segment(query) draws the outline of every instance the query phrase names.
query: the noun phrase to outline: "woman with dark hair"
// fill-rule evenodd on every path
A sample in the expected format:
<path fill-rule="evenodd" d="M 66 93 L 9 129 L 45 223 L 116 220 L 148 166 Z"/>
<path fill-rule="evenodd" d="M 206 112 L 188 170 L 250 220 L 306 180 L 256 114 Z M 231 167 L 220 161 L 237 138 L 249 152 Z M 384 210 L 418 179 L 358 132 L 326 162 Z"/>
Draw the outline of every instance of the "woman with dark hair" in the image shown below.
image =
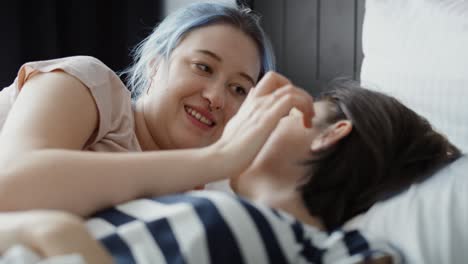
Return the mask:
<path fill-rule="evenodd" d="M 263 182 L 273 183 L 273 179 L 281 179 L 275 187 L 287 186 L 287 179 L 296 179 L 289 183 L 298 189 L 293 204 L 302 203 L 309 214 L 316 217 L 326 230 L 332 230 L 342 225 L 351 218 L 365 211 L 376 202 L 387 198 L 406 188 L 412 183 L 421 181 L 431 176 L 433 172 L 461 156 L 459 149 L 448 141 L 446 137 L 435 131 L 427 120 L 402 104 L 394 98 L 381 93 L 360 87 L 356 82 L 338 80 L 331 83 L 329 88 L 314 103 L 315 115 L 312 129 L 303 128 L 293 121 L 291 117 L 283 118 L 249 168 L 237 178 L 231 179 L 231 185 L 236 192 L 245 195 L 245 191 L 258 192 L 260 188 L 253 187 L 262 175 Z M 263 194 L 264 200 L 280 200 L 280 192 L 273 192 L 272 185 Z"/>
<path fill-rule="evenodd" d="M 377 201 L 384 199 L 404 189 L 414 182 L 423 180 L 436 170 L 458 158 L 462 154 L 445 137 L 435 131 L 427 121 L 391 97 L 362 88 L 351 82 L 335 82 L 314 104 L 315 115 L 312 120 L 312 128 L 306 128 L 303 123 L 303 114 L 294 108 L 288 116 L 282 118 L 248 168 L 237 176 L 231 178 L 231 185 L 239 197 L 208 191 L 199 191 L 176 195 L 137 200 L 100 212 L 86 223 L 93 236 L 101 242 L 101 246 L 94 247 L 95 251 L 82 251 L 94 256 L 102 254 L 102 247 L 119 263 L 142 263 L 149 260 L 164 263 L 177 263 L 188 259 L 196 263 L 303 263 L 361 263 L 400 263 L 401 257 L 396 249 L 356 230 L 343 231 L 339 227 L 352 217 L 366 210 Z M 58 242 L 67 233 L 66 228 L 62 235 L 52 232 Z M 67 245 L 73 243 L 62 243 L 63 252 L 73 252 Z M 72 225 L 70 233 L 77 232 L 78 227 Z M 42 246 L 37 243 L 30 246 L 36 248 Z"/>
<path fill-rule="evenodd" d="M 352 217 L 366 210 L 376 202 L 389 197 L 407 187 L 412 183 L 424 180 L 436 170 L 460 157 L 461 153 L 458 148 L 449 142 L 446 137 L 435 131 L 427 120 L 402 104 L 394 98 L 377 92 L 361 88 L 356 82 L 348 81 L 337 81 L 332 84 L 330 90 L 322 94 L 320 101 L 328 102 L 328 114 L 326 122 L 331 124 L 343 120 L 349 120 L 353 127 L 351 132 L 332 147 L 316 151 L 308 162 L 310 179 L 303 187 L 303 198 L 308 207 L 311 214 L 320 216 L 329 230 L 341 225 Z"/>

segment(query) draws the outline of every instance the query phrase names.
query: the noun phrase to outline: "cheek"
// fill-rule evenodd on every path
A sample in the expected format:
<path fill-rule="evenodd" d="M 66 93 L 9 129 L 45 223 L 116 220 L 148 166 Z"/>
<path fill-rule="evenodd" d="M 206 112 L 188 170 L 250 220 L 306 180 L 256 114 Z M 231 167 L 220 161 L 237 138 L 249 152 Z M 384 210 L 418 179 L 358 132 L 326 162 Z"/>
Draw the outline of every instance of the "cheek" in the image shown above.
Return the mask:
<path fill-rule="evenodd" d="M 196 80 L 188 78 L 184 79 L 181 78 L 173 80 L 167 88 L 166 93 L 170 94 L 177 97 L 180 97 L 192 95 L 198 91 L 200 85 L 198 81 Z"/>
<path fill-rule="evenodd" d="M 238 111 L 240 107 L 241 104 L 239 103 L 232 104 L 232 103 L 225 106 L 223 113 L 223 118 L 221 122 L 221 123 L 218 124 L 218 129 L 217 129 L 215 134 L 214 137 L 216 140 L 220 138 L 225 128 L 227 123 L 231 120 Z"/>
<path fill-rule="evenodd" d="M 272 145 L 275 145 L 278 149 L 287 150 L 288 148 L 292 148 L 295 149 L 297 145 L 298 138 L 294 134 L 289 131 L 283 131 L 280 133 L 276 133 L 272 139 Z"/>
<path fill-rule="evenodd" d="M 234 117 L 234 116 L 239 110 L 242 104 L 242 102 L 236 101 L 237 100 L 231 98 L 229 102 L 226 105 L 224 111 L 224 125 L 231 119 Z"/>
<path fill-rule="evenodd" d="M 284 121 L 279 124 L 275 133 L 276 135 L 274 144 L 285 151 L 291 150 L 292 151 L 300 151 L 302 152 L 307 150 L 312 141 L 314 136 L 314 130 L 304 128 L 302 123 L 302 119 L 298 118 L 298 119 Z"/>
<path fill-rule="evenodd" d="M 178 97 L 185 96 L 189 96 L 200 91 L 206 84 L 201 76 L 194 75 L 187 66 L 184 66 L 180 63 L 175 63 L 169 70 L 167 79 L 165 83 L 166 92 L 169 95 Z"/>

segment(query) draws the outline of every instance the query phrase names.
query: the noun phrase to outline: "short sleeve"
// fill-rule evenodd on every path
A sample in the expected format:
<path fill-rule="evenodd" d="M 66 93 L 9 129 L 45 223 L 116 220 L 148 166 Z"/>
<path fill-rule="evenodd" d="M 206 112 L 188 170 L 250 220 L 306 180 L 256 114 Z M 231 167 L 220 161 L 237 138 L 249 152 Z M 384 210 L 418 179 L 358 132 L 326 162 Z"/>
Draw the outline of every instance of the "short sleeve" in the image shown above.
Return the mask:
<path fill-rule="evenodd" d="M 93 57 L 87 56 L 75 56 L 51 60 L 32 62 L 27 63 L 22 66 L 15 81 L 11 97 L 13 101 L 29 78 L 36 74 L 55 71 L 59 70 L 71 75 L 83 83 L 90 91 L 95 101 L 98 110 L 99 118 L 99 123 L 98 128 L 91 142 L 86 145 L 92 150 L 103 151 L 110 151 L 141 150 L 134 135 L 134 124 L 131 101 L 131 96 L 129 91 L 117 75 L 101 61 Z M 107 143 L 96 146 L 97 149 L 93 149 L 96 144 L 104 139 Z"/>

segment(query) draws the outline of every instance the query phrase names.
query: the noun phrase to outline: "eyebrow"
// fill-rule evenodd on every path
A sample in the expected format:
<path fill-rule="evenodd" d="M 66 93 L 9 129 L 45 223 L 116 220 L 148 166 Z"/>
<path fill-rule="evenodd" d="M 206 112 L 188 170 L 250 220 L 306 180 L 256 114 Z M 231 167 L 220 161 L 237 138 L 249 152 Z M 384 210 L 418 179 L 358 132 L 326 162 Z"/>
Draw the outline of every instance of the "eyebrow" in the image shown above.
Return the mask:
<path fill-rule="evenodd" d="M 220 62 L 222 62 L 222 58 L 216 54 L 208 50 L 197 50 L 195 51 L 206 55 L 211 57 L 216 60 Z M 250 82 L 251 82 L 253 86 L 255 86 L 255 82 L 252 77 L 251 77 L 247 74 L 243 72 L 239 72 L 238 74 L 249 81 Z"/>

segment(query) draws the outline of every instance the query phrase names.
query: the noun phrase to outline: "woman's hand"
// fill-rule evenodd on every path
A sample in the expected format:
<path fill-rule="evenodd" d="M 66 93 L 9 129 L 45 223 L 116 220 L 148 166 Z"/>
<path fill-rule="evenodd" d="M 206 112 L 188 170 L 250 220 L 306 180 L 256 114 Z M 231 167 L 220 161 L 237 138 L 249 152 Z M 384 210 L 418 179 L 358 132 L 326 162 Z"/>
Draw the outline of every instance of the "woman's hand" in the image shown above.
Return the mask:
<path fill-rule="evenodd" d="M 303 114 L 304 124 L 307 128 L 311 126 L 311 120 L 314 114 L 313 107 L 313 99 L 307 92 L 293 85 L 290 81 L 280 74 L 273 72 L 268 72 L 261 80 L 254 89 L 252 89 L 238 112 L 228 123 L 220 139 L 208 148 L 214 148 L 221 156 L 223 160 L 223 173 L 230 177 L 236 176 L 246 169 L 250 164 L 275 128 L 282 117 L 286 116 L 293 107 L 298 108 Z"/>
<path fill-rule="evenodd" d="M 32 211 L 5 213 L 0 213 L 0 255 L 10 247 L 17 244 L 21 244 L 30 248 L 42 257 L 51 257 L 76 253 L 81 255 L 87 263 L 112 263 L 112 259 L 97 241 L 90 235 L 81 219 L 70 214 L 58 211 Z"/>

